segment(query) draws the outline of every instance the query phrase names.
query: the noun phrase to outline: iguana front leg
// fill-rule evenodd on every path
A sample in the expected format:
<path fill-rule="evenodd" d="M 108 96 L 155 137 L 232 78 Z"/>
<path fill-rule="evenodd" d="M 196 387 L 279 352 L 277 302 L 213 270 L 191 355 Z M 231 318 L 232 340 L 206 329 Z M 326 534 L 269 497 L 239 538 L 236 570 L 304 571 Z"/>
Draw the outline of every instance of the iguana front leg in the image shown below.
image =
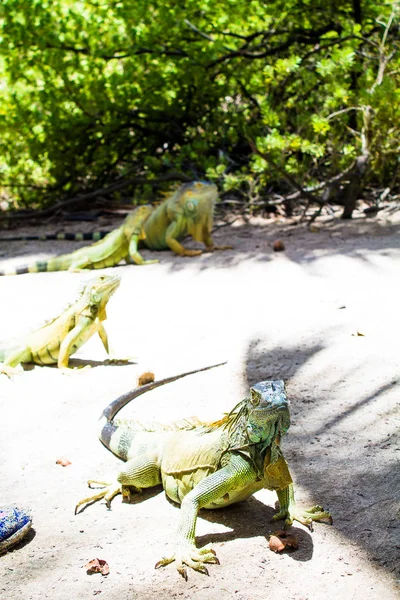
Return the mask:
<path fill-rule="evenodd" d="M 233 247 L 229 245 L 221 246 L 216 246 L 213 241 L 211 234 L 207 227 L 206 226 L 203 230 L 203 241 L 206 247 L 206 252 L 218 251 L 222 251 L 232 249 Z"/>
<path fill-rule="evenodd" d="M 166 243 L 171 250 L 177 254 L 181 256 L 190 257 L 199 255 L 203 254 L 201 250 L 193 250 L 187 249 L 179 243 L 176 238 L 182 230 L 182 226 L 177 219 L 171 223 L 168 227 L 166 233 Z"/>
<path fill-rule="evenodd" d="M 219 563 L 214 551 L 209 548 L 196 549 L 195 540 L 195 529 L 198 511 L 208 504 L 221 498 L 233 489 L 245 487 L 256 479 L 256 474 L 251 465 L 241 455 L 232 455 L 228 464 L 214 473 L 208 476 L 196 485 L 193 490 L 186 495 L 182 501 L 180 521 L 177 537 L 177 547 L 175 552 L 172 556 L 163 558 L 156 564 L 155 568 L 167 565 L 175 561 L 178 572 L 187 580 L 186 566 L 205 574 L 209 573 L 204 563 Z"/>
<path fill-rule="evenodd" d="M 129 248 L 129 254 L 126 260 L 127 263 L 133 263 L 137 265 L 145 265 L 157 263 L 160 261 L 158 259 L 146 260 L 142 257 L 138 251 L 139 236 L 133 235 L 130 241 Z M 142 237 L 139 238 L 142 239 Z"/>
<path fill-rule="evenodd" d="M 57 363 L 59 369 L 66 374 L 75 370 L 68 367 L 70 357 L 91 335 L 90 329 L 94 326 L 93 319 L 81 317 L 75 326 L 66 336 L 60 344 L 59 354 Z M 87 366 L 79 370 L 82 371 L 91 366 Z"/>
<path fill-rule="evenodd" d="M 272 521 L 275 521 L 285 519 L 285 526 L 289 526 L 295 520 L 309 527 L 312 532 L 312 521 L 318 521 L 325 520 L 332 523 L 332 518 L 329 512 L 324 510 L 322 506 L 316 505 L 307 510 L 298 508 L 295 501 L 293 484 L 291 484 L 282 490 L 278 490 L 277 493 L 280 506 L 280 509 L 278 513 L 274 515 Z"/>
<path fill-rule="evenodd" d="M 101 321 L 99 319 L 97 325 L 97 330 L 98 334 L 107 353 L 109 357 L 109 363 L 127 363 L 133 358 L 132 356 L 126 357 L 118 357 L 110 347 L 107 333 Z"/>
<path fill-rule="evenodd" d="M 111 354 L 110 353 L 108 337 L 107 333 L 101 321 L 98 321 L 97 326 L 97 328 L 98 334 L 106 351 L 109 356 Z"/>

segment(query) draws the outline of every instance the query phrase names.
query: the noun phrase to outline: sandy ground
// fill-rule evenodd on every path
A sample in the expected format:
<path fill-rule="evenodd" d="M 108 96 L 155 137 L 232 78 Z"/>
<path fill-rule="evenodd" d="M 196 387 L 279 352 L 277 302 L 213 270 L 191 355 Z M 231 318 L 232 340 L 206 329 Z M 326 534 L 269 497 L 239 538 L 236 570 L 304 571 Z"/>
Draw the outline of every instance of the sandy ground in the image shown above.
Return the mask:
<path fill-rule="evenodd" d="M 398 513 L 399 472 L 398 468 L 399 380 L 399 219 L 379 217 L 369 220 L 361 216 L 350 223 L 323 221 L 318 232 L 310 232 L 306 226 L 255 218 L 216 230 L 215 239 L 220 244 L 232 243 L 234 250 L 183 259 L 168 252 L 154 253 L 162 262 L 146 267 L 120 266 L 122 285 L 110 302 L 106 326 L 115 355 L 136 357 L 127 365 L 109 365 L 99 339 L 90 340 L 71 363 L 76 366 L 91 363 L 92 369 L 67 376 L 50 367 L 28 369 L 11 380 L 0 376 L 1 503 L 30 507 L 35 525 L 24 544 L 0 558 L 0 596 L 6 600 L 81 599 L 128 600 L 158 598 L 262 600 L 279 597 L 300 600 L 326 598 L 356 599 L 399 598 L 396 582 L 400 543 Z M 132 403 L 124 413 L 146 419 L 168 420 L 182 416 L 215 417 L 234 406 L 255 382 L 271 378 L 284 378 L 291 401 L 292 425 L 282 445 L 295 482 L 298 503 L 306 507 L 319 502 L 332 511 L 334 525 L 316 524 L 313 533 L 297 523 L 292 529 L 301 542 L 298 551 L 277 555 L 268 550 L 268 535 L 281 526 L 271 523 L 276 496 L 264 490 L 239 505 L 219 511 L 201 511 L 197 524 L 197 545 L 212 544 L 222 564 L 209 566 L 209 577 L 191 571 L 186 583 L 171 565 L 156 571 L 153 564 L 172 550 L 180 509 L 168 501 L 161 489 L 151 490 L 125 504 L 117 496 L 109 512 L 101 501 L 74 517 L 75 502 L 87 495 L 87 478 L 108 478 L 119 466 L 118 460 L 103 448 L 94 434 L 98 416 L 109 402 L 134 386 L 138 374 L 151 369 L 159 378 L 226 360 L 227 365 L 156 390 Z M 0 280 L 1 340 L 20 335 L 56 315 L 90 274 L 54 273 L 5 277 Z M 76 249 L 72 242 L 1 243 L 1 267 Z M 84 564 L 97 557 L 109 563 L 110 575 L 87 575 Z M 287 250 L 273 253 L 271 242 L 282 239 Z M 72 463 L 64 468 L 55 463 L 62 456 Z M 52 231 L 54 224 L 39 229 Z"/>

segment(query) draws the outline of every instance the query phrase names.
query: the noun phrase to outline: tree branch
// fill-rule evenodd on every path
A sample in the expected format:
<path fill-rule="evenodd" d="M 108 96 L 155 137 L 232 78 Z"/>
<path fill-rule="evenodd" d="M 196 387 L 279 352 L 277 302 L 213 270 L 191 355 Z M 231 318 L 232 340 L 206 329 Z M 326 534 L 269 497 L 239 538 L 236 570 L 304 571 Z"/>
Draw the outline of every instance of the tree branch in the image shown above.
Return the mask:
<path fill-rule="evenodd" d="M 107 195 L 123 189 L 133 184 L 140 185 L 159 183 L 173 180 L 177 180 L 186 183 L 193 179 L 180 172 L 175 172 L 160 177 L 156 179 L 150 179 L 143 177 L 137 177 L 126 180 L 119 183 L 115 183 L 107 187 L 61 201 L 46 209 L 35 211 L 30 211 L 16 212 L 0 214 L 0 220 L 21 219 L 25 219 L 51 216 L 57 211 L 64 208 L 80 204 L 103 195 Z"/>

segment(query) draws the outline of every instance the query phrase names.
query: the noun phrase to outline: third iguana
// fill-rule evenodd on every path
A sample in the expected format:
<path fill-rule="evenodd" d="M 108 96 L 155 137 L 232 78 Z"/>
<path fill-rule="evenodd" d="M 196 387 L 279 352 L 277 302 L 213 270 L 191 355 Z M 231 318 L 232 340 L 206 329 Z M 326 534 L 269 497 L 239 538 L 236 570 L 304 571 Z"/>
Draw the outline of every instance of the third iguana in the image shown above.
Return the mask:
<path fill-rule="evenodd" d="M 57 363 L 59 368 L 66 371 L 68 367 L 69 357 L 73 354 L 94 334 L 98 334 L 108 354 L 109 353 L 108 338 L 102 322 L 107 319 L 106 306 L 110 298 L 120 284 L 120 277 L 116 275 L 102 275 L 92 279 L 85 284 L 76 301 L 70 305 L 57 317 L 38 329 L 25 336 L 21 341 L 4 348 L 0 348 L 0 372 L 9 375 L 15 371 L 14 367 L 22 363 L 35 363 L 41 365 L 45 365 Z"/>
<path fill-rule="evenodd" d="M 211 235 L 215 205 L 218 195 L 218 189 L 213 183 L 196 181 L 181 186 L 152 211 L 144 223 L 144 236 L 140 238 L 140 245 L 153 250 L 161 250 L 170 249 L 177 254 L 183 256 L 195 256 L 201 254 L 201 250 L 186 249 L 181 243 L 182 239 L 189 235 L 196 241 L 204 243 L 207 251 L 227 249 L 231 246 L 218 247 L 214 245 Z M 65 239 L 76 240 L 98 239 L 116 232 L 99 231 L 101 232 L 70 234 L 54 234 L 38 236 L 25 236 L 4 238 L 0 241 L 27 240 Z M 137 246 L 135 246 L 135 252 L 131 260 L 138 264 L 147 264 L 154 261 L 143 261 L 137 253 Z M 92 247 L 99 247 L 103 242 L 99 242 Z M 68 256 L 74 256 L 75 252 Z M 131 214 L 136 214 L 134 210 Z"/>
<path fill-rule="evenodd" d="M 148 205 L 144 205 L 129 213 L 120 227 L 107 234 L 105 238 L 91 245 L 78 249 L 71 253 L 14 268 L 0 270 L 0 275 L 14 275 L 18 274 L 67 270 L 74 271 L 85 269 L 99 269 L 118 265 L 123 260 L 140 264 L 147 264 L 158 262 L 157 260 L 145 261 L 138 252 L 138 243 L 145 235 L 143 227 L 146 220 L 149 216 L 153 209 Z"/>
<path fill-rule="evenodd" d="M 260 489 L 265 488 L 277 491 L 280 508 L 273 520 L 284 519 L 287 525 L 295 520 L 310 526 L 313 521 L 330 520 L 330 514 L 319 505 L 304 511 L 296 506 L 292 480 L 280 446 L 281 437 L 287 432 L 290 424 L 288 403 L 283 380 L 261 381 L 251 387 L 248 396 L 219 421 L 206 423 L 191 418 L 167 425 L 154 424 L 147 426 L 133 420 L 115 420 L 117 413 L 133 399 L 146 392 L 192 373 L 191 372 L 151 383 L 127 393 L 115 400 L 103 411 L 99 424 L 99 437 L 104 446 L 126 463 L 112 483 L 89 481 L 89 485 L 101 485 L 104 489 L 78 503 L 75 512 L 82 505 L 104 497 L 109 508 L 112 498 L 119 493 L 129 496 L 129 492 L 162 484 L 168 497 L 181 505 L 180 517 L 174 552 L 157 563 L 156 568 L 175 562 L 178 572 L 187 578 L 186 567 L 208 574 L 205 563 L 218 563 L 215 552 L 207 547 L 198 549 L 195 543 L 195 530 L 198 511 L 202 508 L 213 509 L 224 507 L 247 498 Z"/>
<path fill-rule="evenodd" d="M 230 246 L 219 247 L 214 245 L 211 235 L 215 205 L 218 195 L 218 190 L 215 184 L 201 181 L 197 181 L 180 186 L 176 192 L 169 197 L 156 208 L 147 220 L 144 227 L 145 233 L 143 244 L 148 248 L 154 250 L 162 250 L 169 249 L 181 256 L 195 256 L 201 254 L 202 250 L 192 250 L 186 248 L 179 242 L 189 234 L 195 241 L 204 243 L 207 251 L 228 249 Z"/>

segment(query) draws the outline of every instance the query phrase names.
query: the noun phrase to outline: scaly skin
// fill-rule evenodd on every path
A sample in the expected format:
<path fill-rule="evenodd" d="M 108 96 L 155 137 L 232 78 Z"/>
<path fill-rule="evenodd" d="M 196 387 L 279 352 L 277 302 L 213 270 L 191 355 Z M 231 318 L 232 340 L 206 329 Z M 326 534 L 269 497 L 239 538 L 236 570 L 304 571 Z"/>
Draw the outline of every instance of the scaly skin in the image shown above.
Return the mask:
<path fill-rule="evenodd" d="M 146 205 L 138 208 L 129 214 L 121 226 L 111 232 L 103 239 L 89 246 L 77 250 L 69 254 L 62 255 L 45 261 L 37 261 L 31 264 L 21 266 L 0 271 L 0 275 L 14 275 L 28 273 L 60 271 L 79 271 L 85 269 L 99 269 L 118 265 L 122 260 L 142 265 L 157 262 L 157 260 L 145 261 L 138 252 L 138 243 L 145 235 L 143 227 L 146 220 L 152 211 L 152 207 Z"/>
<path fill-rule="evenodd" d="M 90 481 L 89 485 L 96 484 L 104 487 L 100 492 L 79 502 L 76 507 L 104 497 L 109 507 L 113 497 L 119 493 L 129 497 L 130 491 L 162 484 L 168 497 L 182 505 L 175 552 L 157 563 L 156 568 L 175 562 L 178 572 L 187 579 L 187 567 L 207 574 L 206 563 L 218 563 L 215 552 L 208 548 L 197 549 L 195 542 L 195 529 L 198 510 L 220 508 L 243 500 L 262 488 L 276 489 L 281 506 L 276 518 L 283 519 L 289 524 L 296 520 L 308 525 L 315 521 L 331 518 L 329 513 L 318 506 L 304 512 L 296 507 L 291 476 L 280 448 L 280 437 L 286 433 L 290 423 L 288 404 L 283 381 L 264 381 L 253 386 L 248 397 L 235 406 L 229 415 L 214 423 L 201 423 L 194 418 L 166 426 L 153 424 L 149 428 L 134 421 L 115 421 L 114 417 L 131 400 L 141 394 L 178 378 L 179 376 L 152 383 L 121 396 L 106 408 L 100 420 L 100 441 L 112 452 L 127 463 L 112 483 Z"/>
<path fill-rule="evenodd" d="M 69 371 L 68 365 L 70 356 L 76 352 L 92 335 L 98 333 L 107 353 L 109 353 L 108 337 L 102 322 L 106 320 L 106 307 L 107 303 L 120 284 L 119 276 L 102 275 L 95 278 L 86 283 L 78 299 L 72 304 L 60 315 L 39 329 L 29 334 L 17 345 L 9 348 L 0 349 L 0 372 L 9 375 L 15 372 L 15 367 L 21 363 L 35 363 L 41 365 L 45 365 L 57 363 L 58 367 L 64 371 Z"/>
<path fill-rule="evenodd" d="M 215 246 L 211 236 L 214 209 L 218 194 L 217 186 L 210 183 L 197 181 L 180 186 L 178 190 L 156 207 L 144 224 L 144 236 L 140 238 L 140 245 L 153 250 L 164 250 L 169 249 L 181 256 L 196 256 L 201 254 L 202 250 L 190 250 L 184 247 L 179 241 L 189 235 L 196 241 L 204 243 L 207 251 L 230 249 L 232 246 Z M 0 241 L 27 240 L 68 239 L 72 240 L 99 239 L 116 232 L 102 232 L 70 234 L 55 234 L 36 236 L 9 237 Z M 137 245 L 132 260 L 137 264 L 146 264 L 157 261 L 143 261 L 137 253 Z"/>
<path fill-rule="evenodd" d="M 144 227 L 146 236 L 143 242 L 146 247 L 153 250 L 162 250 L 169 249 L 181 256 L 195 256 L 201 254 L 202 250 L 188 250 L 179 242 L 189 234 L 196 241 L 204 243 L 207 251 L 230 249 L 230 246 L 219 247 L 215 246 L 211 236 L 214 209 L 218 194 L 218 189 L 214 184 L 203 182 L 193 182 L 181 186 L 176 192 L 157 207 L 146 222 Z"/>

